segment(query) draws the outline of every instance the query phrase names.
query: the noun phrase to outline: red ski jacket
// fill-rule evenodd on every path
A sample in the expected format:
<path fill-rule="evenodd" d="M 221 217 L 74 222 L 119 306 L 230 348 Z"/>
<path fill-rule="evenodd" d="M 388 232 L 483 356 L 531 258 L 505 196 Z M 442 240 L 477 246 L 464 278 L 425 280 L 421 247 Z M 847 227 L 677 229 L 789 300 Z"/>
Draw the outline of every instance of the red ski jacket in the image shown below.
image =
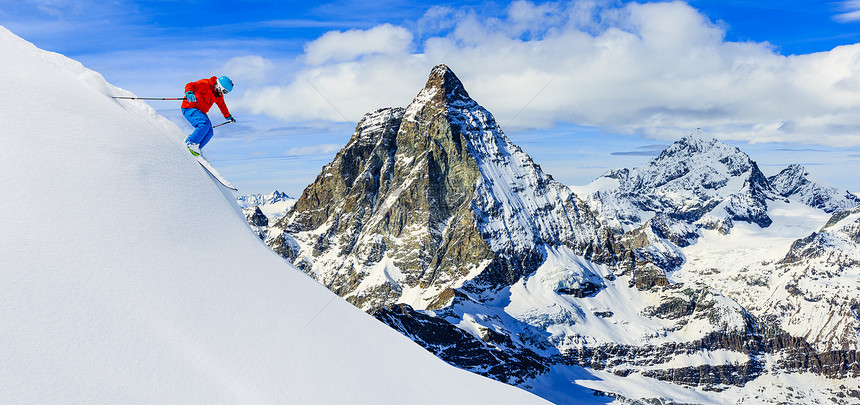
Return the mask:
<path fill-rule="evenodd" d="M 232 116 L 224 101 L 223 96 L 216 96 L 215 91 L 215 86 L 217 78 L 214 76 L 208 79 L 204 79 L 186 84 L 185 88 L 185 92 L 192 91 L 196 97 L 196 102 L 193 103 L 185 99 L 181 104 L 181 108 L 194 108 L 198 109 L 204 113 L 208 113 L 213 104 L 217 104 L 220 110 L 225 118 Z"/>

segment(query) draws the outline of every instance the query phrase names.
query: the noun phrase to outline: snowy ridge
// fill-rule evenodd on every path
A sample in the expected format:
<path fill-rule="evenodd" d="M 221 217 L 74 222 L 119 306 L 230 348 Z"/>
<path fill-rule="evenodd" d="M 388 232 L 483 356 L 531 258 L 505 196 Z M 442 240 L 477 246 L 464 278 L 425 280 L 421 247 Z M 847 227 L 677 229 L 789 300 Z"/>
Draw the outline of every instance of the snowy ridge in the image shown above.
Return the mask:
<path fill-rule="evenodd" d="M 841 210 L 845 210 L 860 206 L 860 198 L 846 190 L 840 190 L 836 187 L 811 178 L 807 170 L 801 165 L 793 164 L 776 175 L 768 178 L 769 181 L 780 194 L 791 199 L 812 207 L 821 209 L 829 213 Z"/>
<path fill-rule="evenodd" d="M 678 293 L 704 295 L 697 298 L 700 303 L 709 300 L 717 310 L 723 312 L 719 315 L 692 312 L 690 321 L 678 322 L 681 317 L 667 316 L 654 316 L 653 312 L 672 295 L 660 290 L 641 290 L 630 287 L 630 276 L 614 276 L 606 266 L 597 266 L 563 247 L 549 252 L 549 258 L 535 273 L 511 287 L 510 303 L 504 310 L 516 318 L 551 334 L 557 348 L 562 352 L 575 350 L 583 346 L 598 347 L 603 344 L 616 344 L 640 346 L 646 344 L 657 345 L 669 342 L 690 342 L 702 338 L 711 332 L 726 331 L 744 331 L 747 322 L 743 309 L 739 305 L 715 292 L 706 290 L 703 286 Z M 599 289 L 591 294 L 562 294 L 566 286 L 580 286 L 587 283 L 600 283 Z"/>
<path fill-rule="evenodd" d="M 9 82 L 0 101 L 0 109 L 17 118 L 4 129 L 0 210 L 0 313 L 4 343 L 0 347 L 3 381 L 0 385 L 0 403 L 432 403 L 445 396 L 468 402 L 546 403 L 533 395 L 449 366 L 341 300 L 272 253 L 248 229 L 233 196 L 214 182 L 184 148 L 182 131 L 141 102 L 112 100 L 109 95 L 131 95 L 106 83 L 101 76 L 60 55 L 42 51 L 0 27 L 0 68 Z M 50 189 L 53 199 L 40 197 Z"/>

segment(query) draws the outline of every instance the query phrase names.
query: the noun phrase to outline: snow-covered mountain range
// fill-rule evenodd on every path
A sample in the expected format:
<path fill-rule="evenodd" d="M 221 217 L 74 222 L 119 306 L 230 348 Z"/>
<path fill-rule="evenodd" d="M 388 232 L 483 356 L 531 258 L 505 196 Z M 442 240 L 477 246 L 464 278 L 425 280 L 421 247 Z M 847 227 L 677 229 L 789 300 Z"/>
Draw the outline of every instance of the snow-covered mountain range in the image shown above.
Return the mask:
<path fill-rule="evenodd" d="M 268 194 L 254 194 L 239 196 L 236 199 L 240 208 L 247 209 L 255 206 L 264 207 L 271 207 L 266 211 L 282 210 L 284 215 L 295 200 L 285 193 L 276 190 Z"/>
<path fill-rule="evenodd" d="M 855 251 L 856 213 L 845 210 L 859 205 L 856 196 L 813 181 L 803 169 L 795 166 L 769 179 L 747 154 L 698 132 L 683 138 L 644 166 L 611 171 L 586 187 L 569 188 L 555 181 L 506 137 L 490 113 L 474 101 L 448 66 L 434 67 L 424 88 L 407 108 L 386 108 L 364 115 L 351 139 L 283 217 L 267 229 L 266 244 L 329 288 L 453 365 L 525 388 L 555 402 L 575 402 L 583 386 L 616 398 L 660 398 L 680 402 L 737 402 L 757 394 L 762 402 L 789 400 L 787 394 L 764 389 L 810 378 L 826 382 L 799 387 L 809 399 L 856 391 L 858 330 Z M 834 296 L 822 297 L 832 283 L 844 284 Z M 832 313 L 822 322 L 820 311 Z"/>
<path fill-rule="evenodd" d="M 668 273 L 673 281 L 704 281 L 736 300 L 757 317 L 796 336 L 802 337 L 823 351 L 860 349 L 860 320 L 849 310 L 860 298 L 855 288 L 839 288 L 842 282 L 853 280 L 852 247 L 844 235 L 836 238 L 849 244 L 838 244 L 822 235 L 843 234 L 829 226 L 860 205 L 860 199 L 849 192 L 814 180 L 802 166 L 792 165 L 767 179 L 748 156 L 739 150 L 696 132 L 672 145 L 656 158 L 637 168 L 611 171 L 588 186 L 577 188 L 592 209 L 601 214 L 636 251 L 637 259 L 652 262 Z M 806 290 L 800 291 L 794 285 L 810 272 L 814 275 Z M 814 263 L 814 259 L 822 256 L 829 258 Z M 828 320 L 821 322 L 823 313 Z"/>
<path fill-rule="evenodd" d="M 248 222 L 254 231 L 261 239 L 265 239 L 269 231 L 269 226 L 279 219 L 284 216 L 295 203 L 295 199 L 282 192 L 276 190 L 269 194 L 254 194 L 239 196 L 236 199 L 239 206 L 242 210 Z"/>
<path fill-rule="evenodd" d="M 117 101 L 110 96 L 133 96 L 107 83 L 102 76 L 65 57 L 38 49 L 0 26 L 0 67 L 4 80 L 0 109 L 6 118 L 0 133 L 0 186 L 0 404 L 228 403 L 232 404 L 437 403 L 441 397 L 464 403 L 547 403 L 531 393 L 448 366 L 407 339 L 342 300 L 270 251 L 248 228 L 233 195 L 214 181 L 186 150 L 182 131 L 141 101 Z"/>
<path fill-rule="evenodd" d="M 783 199 L 779 192 L 773 188 L 754 161 L 738 149 L 706 137 L 698 130 L 691 135 L 683 138 L 662 152 L 658 157 L 639 167 L 611 171 L 585 188 L 578 190 L 594 210 L 618 232 L 626 232 L 639 227 L 659 214 L 665 214 L 670 220 L 728 232 L 736 221 L 755 223 L 762 227 L 768 227 L 772 222 L 767 213 L 767 202 Z"/>

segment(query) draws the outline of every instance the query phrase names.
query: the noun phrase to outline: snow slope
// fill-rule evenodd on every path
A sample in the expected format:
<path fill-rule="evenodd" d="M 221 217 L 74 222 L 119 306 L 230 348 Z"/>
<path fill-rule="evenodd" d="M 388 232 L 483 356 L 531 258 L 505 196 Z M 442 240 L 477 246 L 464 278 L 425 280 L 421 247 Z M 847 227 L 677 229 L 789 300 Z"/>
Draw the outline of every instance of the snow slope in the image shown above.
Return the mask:
<path fill-rule="evenodd" d="M 143 103 L 113 100 L 106 95 L 130 95 L 108 83 L 98 74 L 65 57 L 40 50 L 0 26 L 0 68 L 5 80 L 0 106 L 4 119 L 0 134 L 0 331 L 0 403 L 432 403 L 447 399 L 462 403 L 534 403 L 543 401 L 523 391 L 448 366 L 401 335 L 349 305 L 268 250 L 248 228 L 232 195 L 216 184 L 183 148 L 181 131 Z"/>

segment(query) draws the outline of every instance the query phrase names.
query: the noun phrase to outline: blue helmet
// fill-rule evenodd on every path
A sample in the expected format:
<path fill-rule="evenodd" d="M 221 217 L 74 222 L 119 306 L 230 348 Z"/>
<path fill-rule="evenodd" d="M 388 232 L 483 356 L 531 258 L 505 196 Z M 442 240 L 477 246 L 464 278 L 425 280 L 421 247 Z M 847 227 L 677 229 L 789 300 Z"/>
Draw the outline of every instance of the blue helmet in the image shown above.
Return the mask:
<path fill-rule="evenodd" d="M 227 94 L 233 90 L 233 83 L 230 78 L 226 76 L 222 76 L 217 79 L 216 84 L 216 88 L 220 90 L 223 94 Z"/>

